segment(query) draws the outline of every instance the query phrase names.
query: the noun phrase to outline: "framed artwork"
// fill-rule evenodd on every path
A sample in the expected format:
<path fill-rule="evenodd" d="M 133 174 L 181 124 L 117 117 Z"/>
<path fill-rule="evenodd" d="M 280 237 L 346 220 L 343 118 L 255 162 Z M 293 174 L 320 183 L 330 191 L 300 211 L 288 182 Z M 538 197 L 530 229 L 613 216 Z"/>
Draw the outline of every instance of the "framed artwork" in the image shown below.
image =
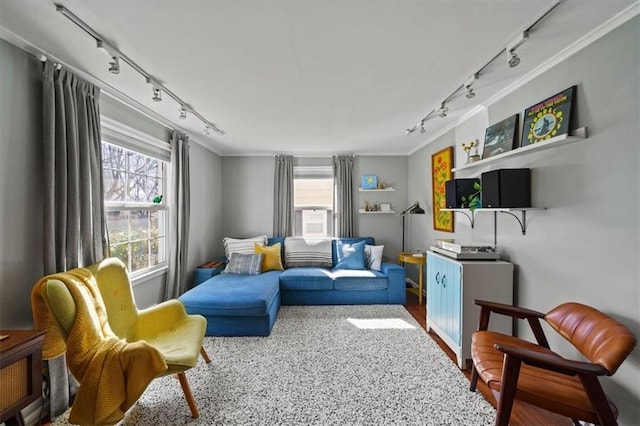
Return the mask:
<path fill-rule="evenodd" d="M 553 137 L 568 133 L 571 128 L 571 117 L 573 101 L 575 97 L 576 85 L 565 90 L 528 108 L 524 111 L 523 122 L 522 147 L 547 140 Z"/>
<path fill-rule="evenodd" d="M 433 154 L 431 162 L 432 184 L 433 226 L 435 230 L 450 232 L 454 232 L 454 227 L 453 212 L 439 210 L 446 207 L 446 197 L 445 182 L 452 179 L 452 175 L 451 169 L 453 166 L 453 147 L 447 147 Z"/>
<path fill-rule="evenodd" d="M 363 175 L 362 178 L 362 189 L 376 189 L 377 187 L 377 176 L 373 175 Z"/>
<path fill-rule="evenodd" d="M 513 115 L 487 128 L 485 132 L 484 148 L 482 158 L 488 158 L 513 149 L 517 147 L 518 114 Z"/>

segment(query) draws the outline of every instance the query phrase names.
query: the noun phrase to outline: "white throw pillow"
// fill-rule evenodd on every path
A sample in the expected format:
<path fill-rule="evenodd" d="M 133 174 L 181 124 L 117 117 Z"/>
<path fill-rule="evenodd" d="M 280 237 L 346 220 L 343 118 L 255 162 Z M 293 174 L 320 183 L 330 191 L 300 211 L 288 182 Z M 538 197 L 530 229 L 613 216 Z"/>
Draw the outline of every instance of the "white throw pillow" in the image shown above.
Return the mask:
<path fill-rule="evenodd" d="M 371 245 L 365 245 L 365 263 L 366 267 L 372 270 L 380 271 L 381 267 L 383 252 L 384 245 L 373 246 Z"/>
<path fill-rule="evenodd" d="M 254 243 L 257 243 L 264 246 L 267 242 L 267 236 L 265 235 L 255 237 L 242 239 L 226 237 L 223 240 L 223 244 L 226 258 L 230 260 L 230 253 L 255 254 Z"/>

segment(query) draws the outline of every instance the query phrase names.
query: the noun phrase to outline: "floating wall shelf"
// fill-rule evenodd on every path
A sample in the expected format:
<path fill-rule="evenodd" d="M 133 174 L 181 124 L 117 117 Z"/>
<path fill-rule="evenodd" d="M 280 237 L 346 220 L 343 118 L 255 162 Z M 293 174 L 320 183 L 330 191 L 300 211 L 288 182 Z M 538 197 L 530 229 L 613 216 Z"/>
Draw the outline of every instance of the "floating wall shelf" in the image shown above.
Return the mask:
<path fill-rule="evenodd" d="M 559 146 L 579 141 L 585 140 L 587 137 L 587 127 L 581 127 L 570 132 L 570 134 L 566 134 L 554 137 L 542 142 L 540 142 L 511 150 L 504 153 L 463 165 L 459 167 L 452 168 L 452 172 L 458 172 L 464 170 L 476 168 L 505 158 L 512 157 Z"/>
<path fill-rule="evenodd" d="M 393 214 L 396 212 L 392 210 L 388 211 L 368 211 L 364 209 L 359 209 L 359 213 L 364 214 Z"/>
<path fill-rule="evenodd" d="M 388 187 L 383 189 L 374 188 L 376 189 L 364 189 L 361 187 L 359 187 L 359 191 L 364 192 L 385 192 L 394 191 L 396 190 L 392 187 Z"/>

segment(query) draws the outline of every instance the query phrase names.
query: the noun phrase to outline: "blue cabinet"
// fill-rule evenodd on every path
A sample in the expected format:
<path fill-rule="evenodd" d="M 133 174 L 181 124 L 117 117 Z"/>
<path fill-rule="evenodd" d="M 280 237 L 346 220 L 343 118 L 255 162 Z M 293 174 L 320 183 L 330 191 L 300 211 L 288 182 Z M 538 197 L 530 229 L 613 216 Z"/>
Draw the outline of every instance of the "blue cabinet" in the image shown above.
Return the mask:
<path fill-rule="evenodd" d="M 501 261 L 460 261 L 432 252 L 427 252 L 427 331 L 434 331 L 451 348 L 456 355 L 458 366 L 464 369 L 466 360 L 470 358 L 470 349 L 471 335 L 477 328 L 480 309 L 473 303 L 474 299 L 481 299 L 513 304 L 513 264 Z M 510 334 L 512 330 L 511 319 L 494 317 L 491 321 L 491 329 Z"/>

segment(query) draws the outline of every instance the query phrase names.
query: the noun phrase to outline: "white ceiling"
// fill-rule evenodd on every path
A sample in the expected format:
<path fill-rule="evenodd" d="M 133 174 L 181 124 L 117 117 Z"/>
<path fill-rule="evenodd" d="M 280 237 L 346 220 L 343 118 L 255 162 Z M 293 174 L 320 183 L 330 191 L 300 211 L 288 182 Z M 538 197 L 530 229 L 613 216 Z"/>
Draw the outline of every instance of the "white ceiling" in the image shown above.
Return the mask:
<path fill-rule="evenodd" d="M 225 130 L 227 135 L 203 134 L 203 123 L 193 117 L 178 121 L 178 105 L 166 96 L 161 103 L 151 102 L 151 88 L 141 76 L 122 62 L 119 76 L 108 73 L 108 56 L 97 47 L 93 39 L 56 10 L 52 0 L 0 0 L 0 36 L 32 52 L 34 47 L 63 62 L 98 79 L 110 91 L 118 91 L 191 133 L 193 137 L 222 155 L 289 153 L 299 155 L 324 155 L 340 153 L 406 155 L 424 144 L 428 137 L 457 122 L 464 115 L 626 9 L 638 2 L 634 0 L 564 0 L 552 13 L 531 31 L 529 40 L 516 51 L 523 60 L 518 68 L 508 68 L 505 53 L 486 69 L 474 86 L 477 97 L 468 101 L 461 92 L 450 101 L 448 118 L 432 118 L 425 123 L 426 133 L 403 134 L 405 129 L 413 126 L 557 1 L 553 0 L 305 0 L 217 1 L 128 0 L 59 1 L 66 7 L 210 121 Z"/>

